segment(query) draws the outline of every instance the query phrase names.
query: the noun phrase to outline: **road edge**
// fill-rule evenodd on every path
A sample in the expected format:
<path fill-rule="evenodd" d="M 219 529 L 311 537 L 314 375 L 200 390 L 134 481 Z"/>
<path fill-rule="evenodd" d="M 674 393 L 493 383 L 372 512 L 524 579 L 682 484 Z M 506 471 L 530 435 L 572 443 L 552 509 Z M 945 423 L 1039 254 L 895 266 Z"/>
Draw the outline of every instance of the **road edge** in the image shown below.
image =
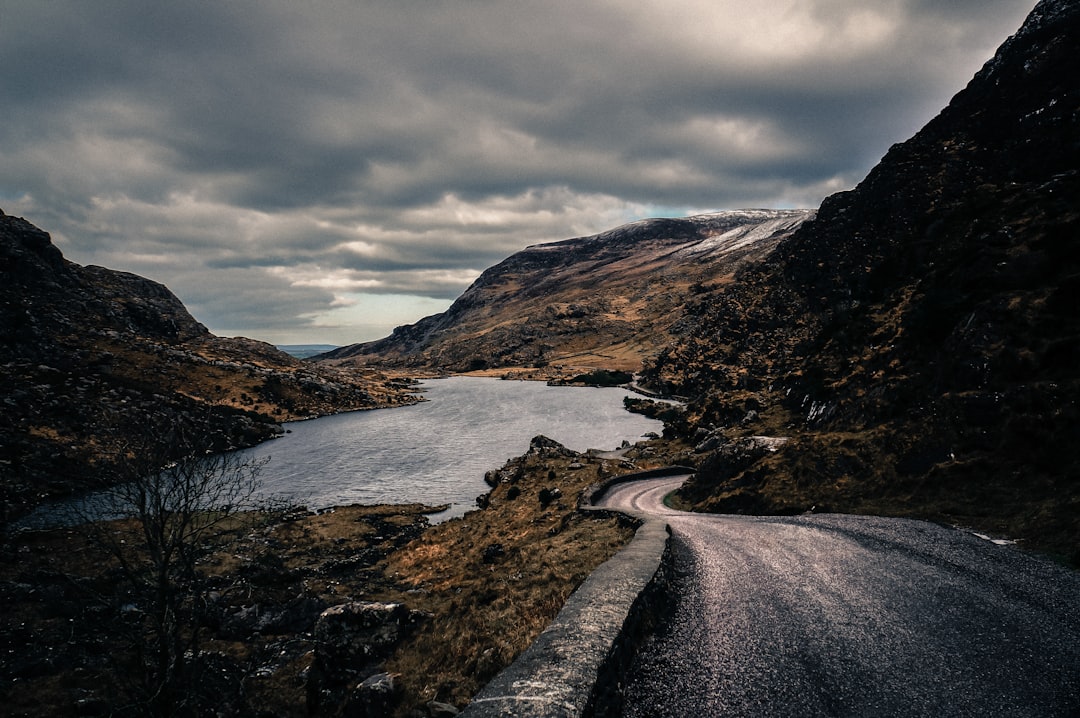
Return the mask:
<path fill-rule="evenodd" d="M 493 718 L 499 716 L 524 716 L 536 718 L 604 718 L 621 713 L 621 679 L 641 640 L 648 634 L 668 601 L 672 572 L 670 531 L 665 521 L 634 516 L 642 522 L 630 543 L 597 569 L 574 592 L 552 622 L 518 658 L 481 689 L 461 714 L 466 718 Z M 612 486 L 629 481 L 690 473 L 695 470 L 687 467 L 670 467 L 622 475 L 586 489 L 579 502 L 579 510 L 609 512 L 591 505 Z"/>

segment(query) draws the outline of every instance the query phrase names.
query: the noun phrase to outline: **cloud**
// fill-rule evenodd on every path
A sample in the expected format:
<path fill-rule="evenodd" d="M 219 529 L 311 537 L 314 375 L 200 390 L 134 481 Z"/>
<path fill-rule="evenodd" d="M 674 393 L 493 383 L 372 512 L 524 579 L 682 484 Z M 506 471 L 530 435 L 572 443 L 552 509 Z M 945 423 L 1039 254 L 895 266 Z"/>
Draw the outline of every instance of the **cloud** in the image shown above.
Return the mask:
<path fill-rule="evenodd" d="M 70 259 L 141 273 L 168 284 L 214 331 L 337 343 L 375 338 L 408 311 L 440 311 L 483 269 L 529 244 L 597 232 L 642 216 L 750 206 L 816 206 L 826 194 L 855 185 L 894 142 L 905 140 L 943 107 L 1032 8 L 1032 0 L 881 0 L 872 4 L 853 0 L 676 0 L 628 5 L 602 0 L 504 3 L 330 0 L 301 4 L 279 0 L 148 4 L 131 0 L 16 0 L 0 10 L 0 104 L 0 206 L 49 230 Z"/>

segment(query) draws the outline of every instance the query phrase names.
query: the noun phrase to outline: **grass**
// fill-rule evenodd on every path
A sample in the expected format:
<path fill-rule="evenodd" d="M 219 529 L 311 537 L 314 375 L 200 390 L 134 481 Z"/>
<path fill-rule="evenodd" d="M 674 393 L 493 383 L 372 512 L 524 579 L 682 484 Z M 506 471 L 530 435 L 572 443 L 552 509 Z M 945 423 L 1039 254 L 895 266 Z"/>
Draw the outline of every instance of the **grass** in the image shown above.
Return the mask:
<path fill-rule="evenodd" d="M 556 614 L 572 591 L 601 563 L 616 553 L 634 533 L 629 523 L 575 511 L 579 493 L 615 467 L 611 461 L 533 452 L 500 473 L 501 482 L 491 491 L 489 507 L 428 530 L 420 539 L 388 557 L 385 570 L 410 594 L 409 604 L 434 616 L 429 626 L 405 643 L 387 664 L 387 670 L 400 674 L 406 692 L 424 702 L 432 700 L 461 705 L 530 644 Z M 541 493 L 558 487 L 562 496 L 543 507 Z"/>
<path fill-rule="evenodd" d="M 423 506 L 342 507 L 328 513 L 251 514 L 224 528 L 212 539 L 212 551 L 199 568 L 219 587 L 213 603 L 221 622 L 203 643 L 203 658 L 209 672 L 204 688 L 212 692 L 223 714 L 264 713 L 280 716 L 310 716 L 308 685 L 316 648 L 310 625 L 321 608 L 351 601 L 395 601 L 427 615 L 417 631 L 399 644 L 389 658 L 368 670 L 395 673 L 401 690 L 396 715 L 403 716 L 433 700 L 463 706 L 478 689 L 530 644 L 592 570 L 619 550 L 634 533 L 630 522 L 576 510 L 578 499 L 585 488 L 601 479 L 633 468 L 625 460 L 594 458 L 548 447 L 515 459 L 498 471 L 486 508 L 428 527 Z M 13 715 L 70 716 L 123 704 L 133 658 L 118 626 L 125 619 L 118 575 L 111 560 L 74 528 L 8 535 L 0 553 L 0 642 L 10 648 L 0 657 L 0 699 Z M 308 617 L 261 629 L 234 619 L 241 614 L 262 615 L 309 606 Z M 641 469 L 671 461 L 643 444 L 631 452 Z M 347 697 L 349 686 L 343 686 L 313 715 L 334 715 Z M 118 521 L 109 526 L 126 539 L 137 540 L 134 525 Z"/>

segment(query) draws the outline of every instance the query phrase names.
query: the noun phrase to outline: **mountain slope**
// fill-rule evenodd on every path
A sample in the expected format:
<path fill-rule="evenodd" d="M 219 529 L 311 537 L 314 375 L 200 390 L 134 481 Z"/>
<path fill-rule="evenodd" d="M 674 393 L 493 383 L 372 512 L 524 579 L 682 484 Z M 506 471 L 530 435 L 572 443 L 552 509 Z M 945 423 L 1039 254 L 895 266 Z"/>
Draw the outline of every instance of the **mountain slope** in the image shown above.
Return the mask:
<path fill-rule="evenodd" d="M 48 235 L 25 220 L 0 213 L 0 443 L 0 496 L 4 510 L 0 521 L 10 519 L 44 496 L 67 493 L 109 479 L 118 452 L 148 426 L 185 424 L 206 435 L 206 442 L 218 448 L 249 445 L 278 434 L 280 421 L 343 410 L 392 405 L 415 400 L 405 386 L 376 375 L 357 377 L 355 373 L 307 364 L 259 341 L 216 337 L 192 317 L 178 299 L 163 285 L 135 275 L 93 266 L 84 267 L 65 260 Z"/>
<path fill-rule="evenodd" d="M 446 312 L 397 329 L 391 336 L 376 342 L 347 346 L 321 356 L 325 360 L 342 360 L 463 371 L 501 367 L 578 367 L 637 371 L 644 357 L 652 355 L 680 331 L 677 322 L 681 307 L 691 295 L 705 294 L 729 279 L 736 267 L 765 255 L 813 213 L 803 210 L 743 210 L 676 219 L 646 219 L 597 235 L 529 247 L 486 271 Z"/>
<path fill-rule="evenodd" d="M 768 262 L 749 267 L 714 301 L 692 307 L 690 339 L 666 350 L 646 369 L 647 378 L 660 388 L 703 397 L 695 407 L 694 426 L 716 434 L 696 482 L 683 493 L 687 502 L 713 511 L 794 512 L 811 509 L 909 514 L 980 526 L 1036 541 L 1080 558 L 1080 463 L 1070 450 L 1080 424 L 1080 85 L 1075 68 L 1076 48 L 1080 47 L 1080 5 L 1062 0 L 1042 0 L 1021 29 L 931 123 L 909 141 L 896 146 L 855 190 L 828 197 L 815 217 L 776 249 Z M 774 453 L 745 440 L 746 434 L 781 433 L 792 439 Z M 757 420 L 739 423 L 752 407 Z"/>

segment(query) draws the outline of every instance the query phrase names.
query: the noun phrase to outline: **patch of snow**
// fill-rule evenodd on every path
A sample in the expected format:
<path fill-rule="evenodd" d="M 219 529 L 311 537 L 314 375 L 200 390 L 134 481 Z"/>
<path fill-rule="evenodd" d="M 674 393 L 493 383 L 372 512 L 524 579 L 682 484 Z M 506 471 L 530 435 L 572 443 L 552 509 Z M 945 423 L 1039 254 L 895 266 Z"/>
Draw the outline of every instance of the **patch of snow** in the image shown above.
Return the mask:
<path fill-rule="evenodd" d="M 810 210 L 743 210 L 735 212 L 701 215 L 690 218 L 694 220 L 721 219 L 728 225 L 732 219 L 744 220 L 742 224 L 687 247 L 681 251 L 691 255 L 728 253 L 744 248 L 757 242 L 775 237 L 780 234 L 790 233 L 814 213 Z"/>

